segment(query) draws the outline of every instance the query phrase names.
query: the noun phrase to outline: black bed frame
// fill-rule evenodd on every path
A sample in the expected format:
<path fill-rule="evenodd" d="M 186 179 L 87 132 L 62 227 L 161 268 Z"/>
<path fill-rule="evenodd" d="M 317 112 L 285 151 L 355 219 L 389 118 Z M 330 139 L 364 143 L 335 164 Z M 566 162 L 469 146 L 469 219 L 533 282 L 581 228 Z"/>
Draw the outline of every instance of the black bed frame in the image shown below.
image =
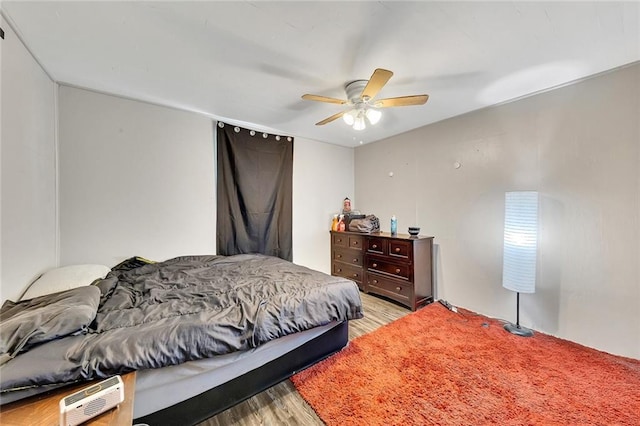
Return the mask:
<path fill-rule="evenodd" d="M 152 426 L 161 425 L 172 425 L 181 426 L 197 424 L 267 389 L 340 350 L 348 343 L 348 321 L 344 321 L 326 332 L 307 342 L 301 346 L 255 369 L 201 394 L 174 405 L 134 420 L 134 424 L 140 423 Z"/>

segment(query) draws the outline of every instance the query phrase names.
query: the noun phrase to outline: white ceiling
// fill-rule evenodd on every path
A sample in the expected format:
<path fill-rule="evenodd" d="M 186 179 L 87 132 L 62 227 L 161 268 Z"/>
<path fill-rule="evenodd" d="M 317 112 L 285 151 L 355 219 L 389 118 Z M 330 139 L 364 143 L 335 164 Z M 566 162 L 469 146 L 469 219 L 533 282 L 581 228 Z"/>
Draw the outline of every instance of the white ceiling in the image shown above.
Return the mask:
<path fill-rule="evenodd" d="M 59 82 L 202 113 L 227 122 L 251 128 L 349 146 L 379 140 L 453 116 L 532 93 L 640 60 L 640 2 L 400 2 L 396 1 L 288 2 L 241 1 L 151 2 L 26 2 L 2 1 L 3 13 L 50 75 Z M 345 99 L 344 85 L 352 80 L 368 78 L 376 67 L 392 70 L 395 74 L 377 97 L 382 98 L 426 93 L 431 96 L 426 105 L 384 109 L 381 122 L 357 132 L 340 120 L 318 127 L 315 123 L 341 110 L 342 106 L 301 100 L 300 95 L 309 93 Z"/>

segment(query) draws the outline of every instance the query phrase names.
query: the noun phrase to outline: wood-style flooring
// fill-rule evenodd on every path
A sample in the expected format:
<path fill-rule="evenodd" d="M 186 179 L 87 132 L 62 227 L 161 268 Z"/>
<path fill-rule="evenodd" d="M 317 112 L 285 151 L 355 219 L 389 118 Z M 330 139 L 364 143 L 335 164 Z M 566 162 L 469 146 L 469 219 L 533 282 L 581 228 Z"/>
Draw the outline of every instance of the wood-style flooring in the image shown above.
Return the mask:
<path fill-rule="evenodd" d="M 232 425 L 247 426 L 266 425 L 270 426 L 281 425 L 300 425 L 311 426 L 324 424 L 302 397 L 298 393 L 293 385 L 288 379 L 261 393 L 203 422 L 198 426 L 227 426 Z M 349 340 L 368 333 L 409 313 L 408 309 L 378 297 L 361 293 L 365 318 L 349 322 Z"/>

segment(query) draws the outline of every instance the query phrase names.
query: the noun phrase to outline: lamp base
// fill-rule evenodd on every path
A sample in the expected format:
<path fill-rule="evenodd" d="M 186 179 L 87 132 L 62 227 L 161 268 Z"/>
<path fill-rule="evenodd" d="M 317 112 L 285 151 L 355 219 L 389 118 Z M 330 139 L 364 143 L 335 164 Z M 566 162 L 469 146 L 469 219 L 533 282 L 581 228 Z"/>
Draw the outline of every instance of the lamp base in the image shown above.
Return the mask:
<path fill-rule="evenodd" d="M 516 335 L 523 337 L 532 337 L 534 333 L 531 329 L 524 328 L 519 325 L 515 325 L 511 323 L 508 323 L 504 325 L 504 329 L 509 332 Z"/>

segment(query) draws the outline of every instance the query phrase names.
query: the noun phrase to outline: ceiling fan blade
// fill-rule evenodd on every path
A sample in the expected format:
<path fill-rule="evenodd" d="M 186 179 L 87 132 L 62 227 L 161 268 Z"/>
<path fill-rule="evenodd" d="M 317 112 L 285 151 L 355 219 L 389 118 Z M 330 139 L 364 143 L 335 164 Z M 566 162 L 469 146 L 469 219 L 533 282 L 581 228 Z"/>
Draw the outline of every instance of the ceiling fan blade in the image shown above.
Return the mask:
<path fill-rule="evenodd" d="M 429 97 L 427 94 L 423 95 L 406 96 L 377 100 L 373 105 L 379 108 L 392 107 L 403 106 L 422 105 L 426 103 Z"/>
<path fill-rule="evenodd" d="M 374 72 L 368 82 L 361 95 L 361 98 L 367 97 L 370 99 L 374 98 L 393 75 L 393 72 L 384 69 L 378 68 Z"/>
<path fill-rule="evenodd" d="M 326 124 L 335 120 L 343 116 L 346 112 L 347 111 L 342 111 L 327 118 L 315 124 L 318 126 Z"/>
<path fill-rule="evenodd" d="M 315 101 L 338 104 L 346 104 L 347 102 L 346 100 L 342 100 L 340 99 L 322 96 L 309 94 L 302 95 L 302 99 L 314 101 Z"/>

